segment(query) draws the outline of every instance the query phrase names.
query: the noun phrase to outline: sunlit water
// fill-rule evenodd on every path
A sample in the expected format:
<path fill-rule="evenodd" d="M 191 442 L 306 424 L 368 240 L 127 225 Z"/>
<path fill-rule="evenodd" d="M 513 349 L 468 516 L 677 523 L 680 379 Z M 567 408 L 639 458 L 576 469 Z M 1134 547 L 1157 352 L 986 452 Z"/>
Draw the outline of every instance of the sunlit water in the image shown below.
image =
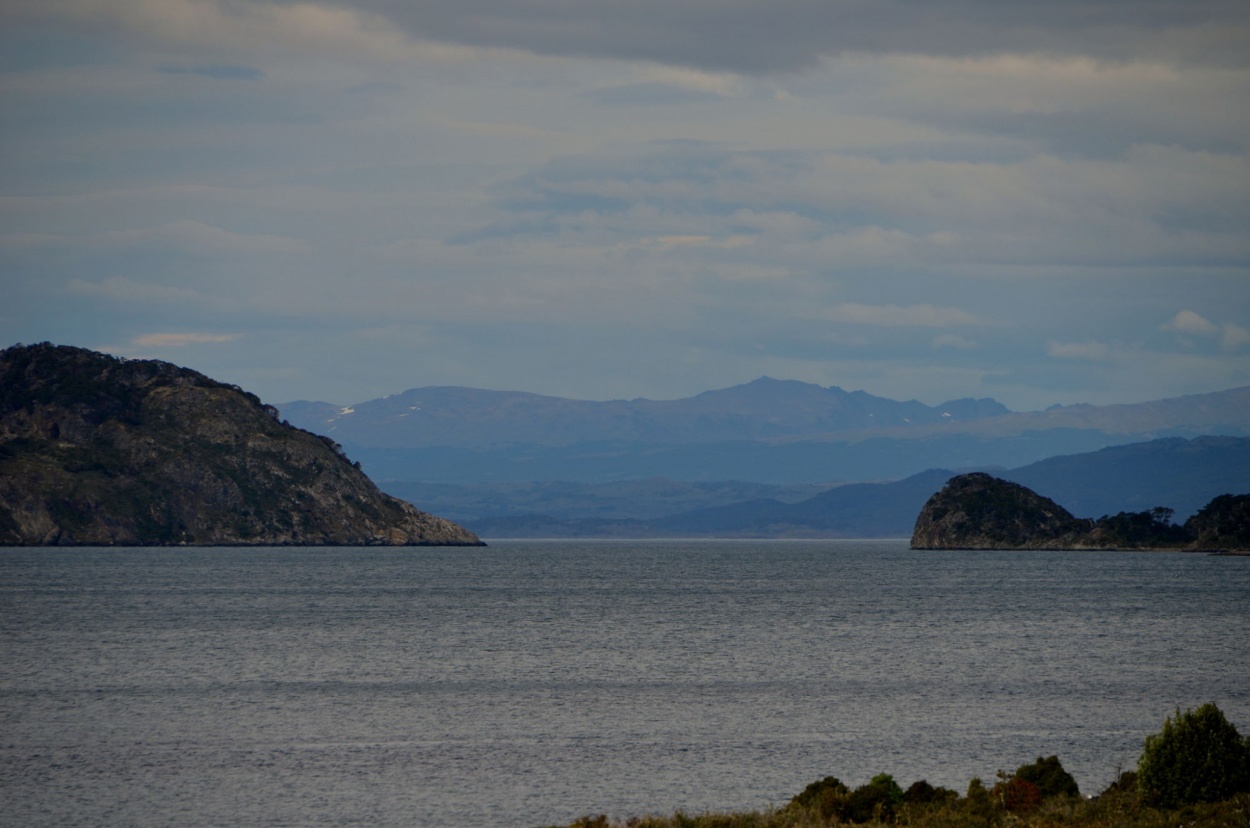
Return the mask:
<path fill-rule="evenodd" d="M 957 789 L 1043 755 L 1056 754 L 1090 794 L 1135 762 L 1142 741 L 1172 710 L 1214 700 L 1243 732 L 1250 732 L 1250 559 L 1177 554 L 912 552 L 901 542 L 495 543 L 485 549 L 356 549 L 0 550 L 0 813 L 8 825 L 281 825 L 538 826 L 601 812 L 616 816 L 756 808 L 783 803 L 809 782 L 831 773 L 854 786 L 885 770 L 905 785 L 919 778 Z"/>

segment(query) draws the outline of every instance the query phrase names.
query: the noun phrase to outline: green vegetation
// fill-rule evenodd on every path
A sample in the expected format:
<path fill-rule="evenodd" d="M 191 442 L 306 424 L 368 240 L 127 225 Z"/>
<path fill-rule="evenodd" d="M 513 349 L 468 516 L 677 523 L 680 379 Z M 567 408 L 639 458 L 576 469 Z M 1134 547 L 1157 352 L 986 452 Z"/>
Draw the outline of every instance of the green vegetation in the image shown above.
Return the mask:
<path fill-rule="evenodd" d="M 890 826 L 912 828 L 1243 828 L 1250 823 L 1250 795 L 1241 795 L 1221 803 L 1205 803 L 1174 810 L 1156 808 L 1145 803 L 1135 794 L 1120 791 L 1106 793 L 1094 799 L 1058 799 L 1045 802 L 1030 813 L 1013 813 L 992 802 L 982 808 L 965 799 L 937 805 L 902 805 L 892 821 L 876 821 L 860 824 L 868 828 L 884 828 Z M 821 816 L 818 812 L 788 806 L 784 808 L 747 812 L 690 814 L 678 812 L 670 816 L 648 816 L 614 821 L 603 815 L 584 817 L 570 824 L 567 828 L 824 828 L 847 824 Z"/>
<path fill-rule="evenodd" d="M 1178 709 L 1175 716 L 1166 718 L 1161 732 L 1146 739 L 1137 774 L 1139 788 L 1148 801 L 1171 808 L 1194 803 L 1222 801 L 1238 793 L 1250 793 L 1250 740 L 1243 739 L 1215 705 L 1209 703 L 1183 713 Z"/>
<path fill-rule="evenodd" d="M 1242 738 L 1214 704 L 1166 718 L 1162 732 L 1147 737 L 1137 772 L 1125 772 L 1097 797 L 1081 798 L 1076 782 L 1054 755 L 1021 766 L 1013 773 L 998 772 L 998 781 L 988 789 L 979 777 L 971 780 L 964 796 L 920 780 L 903 791 L 892 776 L 882 773 L 854 790 L 832 775 L 812 783 L 783 807 L 749 812 L 689 814 L 679 811 L 670 816 L 646 816 L 617 821 L 603 815 L 582 817 L 566 828 L 826 828 L 844 825 L 921 828 L 1204 828 L 1243 828 L 1250 825 L 1250 741 Z"/>
<path fill-rule="evenodd" d="M 1041 797 L 1046 798 L 1057 796 L 1065 796 L 1076 797 L 1080 795 L 1078 786 L 1074 778 L 1064 770 L 1057 756 L 1053 755 L 1044 759 L 1040 757 L 1033 763 L 1024 765 L 1017 769 L 1013 778 L 1036 787 Z"/>
<path fill-rule="evenodd" d="M 1234 495 L 1226 494 L 1215 498 L 1187 521 L 1184 528 L 1194 537 L 1194 544 L 1200 548 L 1250 549 L 1250 494 Z"/>
<path fill-rule="evenodd" d="M 1095 521 L 1093 533 L 1105 544 L 1125 548 L 1178 548 L 1191 543 L 1194 539 L 1185 527 L 1172 523 L 1173 510 L 1166 507 L 1156 507 L 1150 510 L 1141 512 L 1120 512 L 1113 516 L 1104 516 Z"/>

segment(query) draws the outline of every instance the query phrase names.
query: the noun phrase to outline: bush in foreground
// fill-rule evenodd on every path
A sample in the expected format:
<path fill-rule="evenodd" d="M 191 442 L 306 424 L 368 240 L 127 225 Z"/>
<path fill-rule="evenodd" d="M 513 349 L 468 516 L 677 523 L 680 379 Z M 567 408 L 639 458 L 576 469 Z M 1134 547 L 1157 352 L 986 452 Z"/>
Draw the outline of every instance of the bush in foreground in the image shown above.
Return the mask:
<path fill-rule="evenodd" d="M 1243 739 L 1214 704 L 1207 704 L 1166 719 L 1162 731 L 1147 738 L 1137 771 L 1123 772 L 1103 793 L 1090 799 L 1080 798 L 1076 782 L 1053 755 L 1019 767 L 1013 774 L 999 773 L 1000 781 L 989 790 L 979 778 L 971 779 L 964 797 L 920 780 L 904 791 L 889 774 L 880 774 L 854 791 L 832 775 L 812 783 L 782 808 L 737 813 L 635 817 L 615 822 L 604 816 L 583 817 L 567 828 L 822 828 L 851 824 L 880 828 L 903 825 L 912 828 L 1174 828 L 1246 828 L 1250 825 L 1250 739 Z"/>
<path fill-rule="evenodd" d="M 1165 719 L 1162 731 L 1146 738 L 1137 773 L 1138 786 L 1148 801 L 1169 808 L 1200 802 L 1219 802 L 1239 793 L 1250 792 L 1250 741 L 1244 740 L 1215 704 L 1207 703 L 1194 710 L 1179 711 Z"/>
<path fill-rule="evenodd" d="M 1042 798 L 1061 796 L 1078 797 L 1080 793 L 1076 781 L 1062 766 L 1057 756 L 1053 755 L 1046 758 L 1039 757 L 1035 762 L 1021 766 L 1015 771 L 1014 778 L 1031 784 L 1037 788 Z"/>
<path fill-rule="evenodd" d="M 1250 793 L 1220 803 L 1201 803 L 1178 810 L 1162 809 L 1145 803 L 1137 793 L 1131 792 L 1088 799 L 1055 798 L 1028 812 L 1012 813 L 993 805 L 991 798 L 975 809 L 963 796 L 954 802 L 919 806 L 903 803 L 892 821 L 876 820 L 855 824 L 861 828 L 1024 828 L 1246 828 L 1250 823 Z M 569 824 L 566 828 L 827 828 L 851 824 L 834 817 L 823 817 L 817 811 L 789 807 L 745 812 L 688 814 L 680 811 L 670 816 L 652 815 L 617 821 L 600 816 L 586 817 Z"/>

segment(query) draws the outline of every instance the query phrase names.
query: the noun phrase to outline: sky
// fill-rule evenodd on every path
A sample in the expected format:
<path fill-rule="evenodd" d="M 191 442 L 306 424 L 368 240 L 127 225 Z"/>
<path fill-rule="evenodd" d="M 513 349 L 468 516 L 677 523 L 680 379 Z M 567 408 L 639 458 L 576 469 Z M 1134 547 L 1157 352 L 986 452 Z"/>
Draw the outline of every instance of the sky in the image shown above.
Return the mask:
<path fill-rule="evenodd" d="M 47 341 L 184 364 L 277 403 L 303 398 L 350 404 L 425 385 L 457 385 L 590 399 L 683 397 L 768 375 L 929 403 L 990 396 L 1019 411 L 1059 404 L 1135 402 L 1250 385 L 1250 4 L 1242 0 L 342 0 L 8 0 L 0 5 L 0 346 Z"/>

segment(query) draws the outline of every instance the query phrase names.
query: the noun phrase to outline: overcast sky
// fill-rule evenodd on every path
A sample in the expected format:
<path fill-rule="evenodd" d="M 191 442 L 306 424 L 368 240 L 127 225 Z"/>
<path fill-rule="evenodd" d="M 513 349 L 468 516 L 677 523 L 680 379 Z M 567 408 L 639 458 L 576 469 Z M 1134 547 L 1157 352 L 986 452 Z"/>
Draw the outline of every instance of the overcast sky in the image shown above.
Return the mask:
<path fill-rule="evenodd" d="M 278 402 L 308 398 L 348 404 L 422 385 L 461 385 L 593 399 L 680 397 L 769 375 L 931 403 L 989 395 L 1020 411 L 1073 402 L 1133 402 L 1250 384 L 1250 2 L 1189 0 L 353 0 L 298 2 L 235 0 L 5 0 L 0 22 L 0 345 L 47 340 L 184 364 Z"/>

